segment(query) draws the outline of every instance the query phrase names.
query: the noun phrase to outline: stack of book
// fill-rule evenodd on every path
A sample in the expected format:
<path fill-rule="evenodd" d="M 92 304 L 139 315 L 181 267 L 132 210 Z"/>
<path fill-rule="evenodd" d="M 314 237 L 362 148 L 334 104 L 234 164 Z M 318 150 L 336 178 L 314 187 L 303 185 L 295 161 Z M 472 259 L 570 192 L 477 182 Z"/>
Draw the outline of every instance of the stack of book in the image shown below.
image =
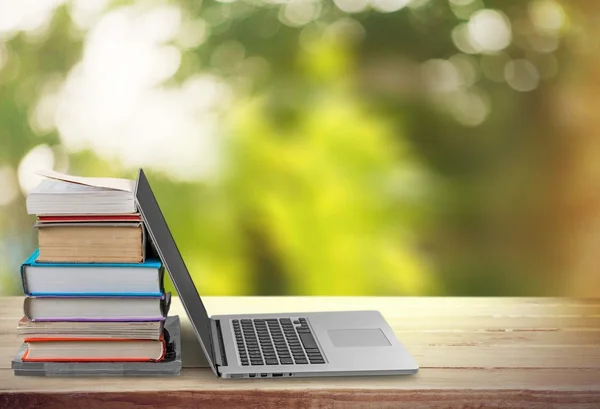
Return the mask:
<path fill-rule="evenodd" d="M 165 326 L 171 295 L 163 291 L 164 270 L 160 260 L 153 256 L 141 216 L 136 210 L 132 180 L 80 178 L 46 172 L 47 178 L 27 196 L 27 213 L 36 215 L 39 247 L 23 264 L 21 274 L 25 295 L 24 316 L 18 324 L 17 332 L 25 343 L 12 364 L 17 375 L 85 374 L 118 375 L 178 375 L 181 367 L 180 355 L 177 349 L 179 342 L 179 320 L 173 316 Z"/>

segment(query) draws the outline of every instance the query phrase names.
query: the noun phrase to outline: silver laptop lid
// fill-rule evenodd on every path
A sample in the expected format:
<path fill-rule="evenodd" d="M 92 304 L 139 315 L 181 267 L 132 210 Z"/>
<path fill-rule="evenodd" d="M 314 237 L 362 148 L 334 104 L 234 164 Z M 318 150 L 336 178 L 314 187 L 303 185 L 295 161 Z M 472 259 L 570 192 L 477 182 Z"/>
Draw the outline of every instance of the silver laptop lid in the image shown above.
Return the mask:
<path fill-rule="evenodd" d="M 165 267 L 169 274 L 191 323 L 212 370 L 218 376 L 213 358 L 214 354 L 211 335 L 211 323 L 205 308 L 170 231 L 146 177 L 142 169 L 139 169 L 135 192 L 136 202 L 148 232 Z"/>

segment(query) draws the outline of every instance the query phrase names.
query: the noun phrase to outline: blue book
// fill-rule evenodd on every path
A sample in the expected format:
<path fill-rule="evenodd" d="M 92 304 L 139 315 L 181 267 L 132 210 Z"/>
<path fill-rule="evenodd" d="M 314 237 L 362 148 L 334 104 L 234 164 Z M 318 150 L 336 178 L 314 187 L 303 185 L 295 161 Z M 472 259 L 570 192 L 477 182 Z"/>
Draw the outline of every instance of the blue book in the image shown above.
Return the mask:
<path fill-rule="evenodd" d="M 143 263 L 59 263 L 37 262 L 39 248 L 22 264 L 21 271 L 23 290 L 26 295 L 39 296 L 135 296 L 161 297 L 164 292 L 163 280 L 164 276 L 164 270 L 159 259 L 148 259 Z"/>

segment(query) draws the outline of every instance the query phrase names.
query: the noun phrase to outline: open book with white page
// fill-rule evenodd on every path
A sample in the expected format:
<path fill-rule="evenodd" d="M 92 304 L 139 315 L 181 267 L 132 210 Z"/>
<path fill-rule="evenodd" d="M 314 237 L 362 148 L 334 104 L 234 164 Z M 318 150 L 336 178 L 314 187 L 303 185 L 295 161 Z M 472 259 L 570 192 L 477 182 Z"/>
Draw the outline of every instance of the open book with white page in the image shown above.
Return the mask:
<path fill-rule="evenodd" d="M 26 201 L 27 210 L 29 214 L 44 215 L 91 215 L 114 214 L 131 214 L 137 212 L 133 192 L 135 181 L 126 179 L 112 178 L 93 178 L 72 176 L 49 170 L 35 172 L 46 177 L 35 189 L 28 194 Z"/>

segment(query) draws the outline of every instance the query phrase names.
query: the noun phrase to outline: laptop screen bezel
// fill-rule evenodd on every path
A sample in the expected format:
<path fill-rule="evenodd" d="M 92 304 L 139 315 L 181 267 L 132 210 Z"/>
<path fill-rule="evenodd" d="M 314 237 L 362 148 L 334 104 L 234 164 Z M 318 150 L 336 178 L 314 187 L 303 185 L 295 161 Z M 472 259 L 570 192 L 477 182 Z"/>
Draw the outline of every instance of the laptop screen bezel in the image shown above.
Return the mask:
<path fill-rule="evenodd" d="M 215 374 L 219 376 L 215 363 L 212 341 L 210 320 L 200 296 L 195 286 L 158 203 L 149 183 L 142 169 L 138 173 L 135 189 L 135 199 L 148 233 L 164 266 L 170 277 L 177 292 L 208 362 Z"/>

